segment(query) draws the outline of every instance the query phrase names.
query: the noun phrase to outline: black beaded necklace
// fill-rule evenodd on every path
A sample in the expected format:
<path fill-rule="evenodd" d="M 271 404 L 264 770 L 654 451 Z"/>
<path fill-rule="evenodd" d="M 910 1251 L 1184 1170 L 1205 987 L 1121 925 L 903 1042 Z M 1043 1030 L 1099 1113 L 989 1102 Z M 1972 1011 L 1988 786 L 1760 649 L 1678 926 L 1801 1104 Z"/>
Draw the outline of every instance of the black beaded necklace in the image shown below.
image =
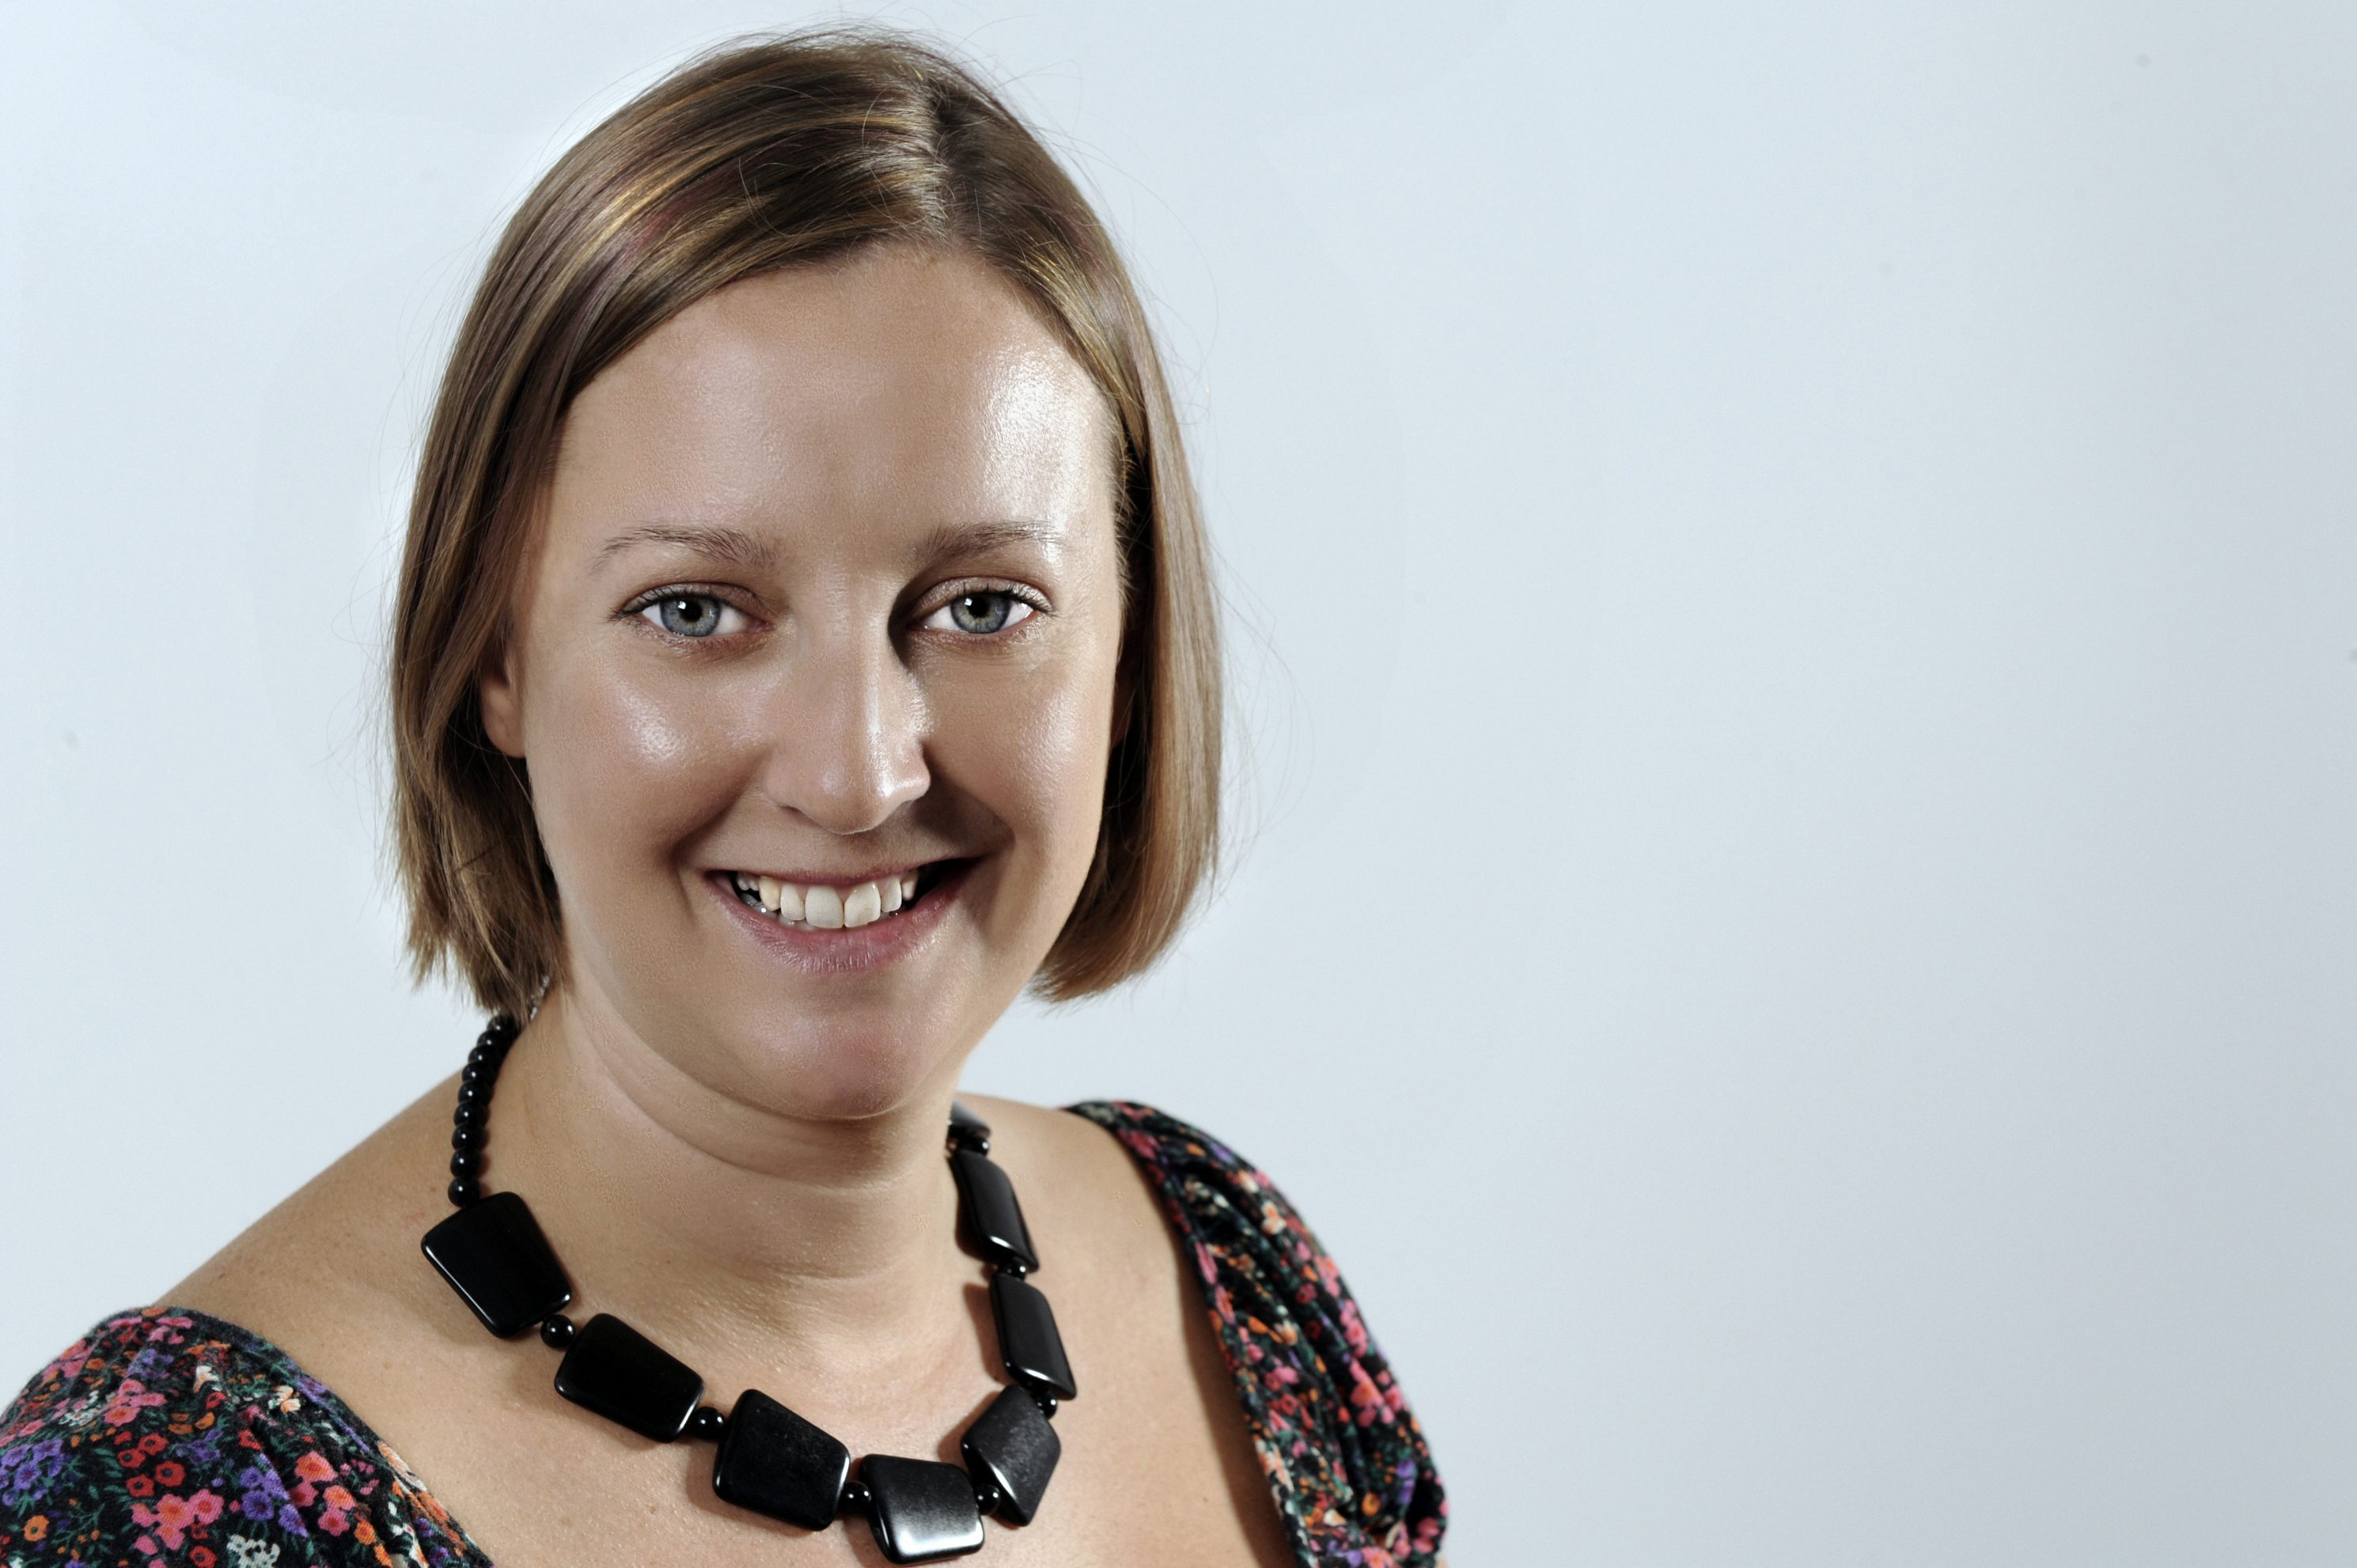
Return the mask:
<path fill-rule="evenodd" d="M 521 1196 L 481 1191 L 488 1107 L 500 1065 L 520 1030 L 512 1016 L 493 1017 L 470 1054 L 457 1095 L 448 1195 L 457 1210 L 423 1237 L 423 1252 L 491 1334 L 511 1339 L 537 1323 L 542 1341 L 565 1352 L 554 1378 L 557 1393 L 657 1443 L 690 1436 L 718 1442 L 712 1487 L 723 1499 L 811 1530 L 824 1529 L 840 1514 L 866 1514 L 883 1555 L 894 1563 L 930 1561 L 979 1551 L 988 1513 L 1020 1525 L 1034 1518 L 1061 1449 L 1049 1418 L 1077 1391 L 1049 1301 L 1026 1277 L 1039 1268 L 1010 1179 L 988 1157 L 990 1127 L 953 1102 L 946 1144 L 967 1245 L 992 1267 L 990 1291 L 1000 1355 L 1013 1381 L 963 1433 L 960 1445 L 964 1465 L 868 1454 L 852 1477 L 850 1453 L 842 1443 L 760 1390 L 745 1390 L 726 1413 L 705 1403 L 702 1376 L 617 1317 L 600 1313 L 577 1328 L 563 1311 L 574 1299 L 569 1280 Z"/>

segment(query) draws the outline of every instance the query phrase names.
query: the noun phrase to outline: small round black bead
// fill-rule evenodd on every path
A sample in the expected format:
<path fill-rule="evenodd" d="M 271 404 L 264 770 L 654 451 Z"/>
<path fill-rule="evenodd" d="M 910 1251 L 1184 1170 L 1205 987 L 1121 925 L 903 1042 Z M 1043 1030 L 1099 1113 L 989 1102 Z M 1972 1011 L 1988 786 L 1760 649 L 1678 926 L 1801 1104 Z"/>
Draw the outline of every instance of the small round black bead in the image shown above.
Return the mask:
<path fill-rule="evenodd" d="M 485 1084 L 462 1082 L 456 1097 L 456 1103 L 462 1108 L 470 1105 L 487 1104 L 490 1098 L 489 1087 Z"/>
<path fill-rule="evenodd" d="M 721 1435 L 726 1426 L 726 1418 L 721 1411 L 706 1404 L 696 1409 L 690 1420 L 690 1434 L 696 1438 L 716 1442 Z"/>
<path fill-rule="evenodd" d="M 455 1109 L 453 1120 L 456 1126 L 481 1128 L 487 1118 L 488 1106 L 486 1102 L 478 1101 L 470 1103 L 462 1101 Z"/>
<path fill-rule="evenodd" d="M 986 1517 L 996 1512 L 1004 1500 L 1004 1496 L 995 1481 L 977 1477 L 973 1482 L 977 1511 Z"/>
<path fill-rule="evenodd" d="M 1030 1271 L 1019 1262 L 1009 1260 L 993 1264 L 996 1273 L 1006 1274 L 1018 1279 L 1026 1277 Z"/>
<path fill-rule="evenodd" d="M 482 1130 L 478 1126 L 471 1127 L 462 1124 L 454 1128 L 451 1142 L 453 1149 L 473 1150 L 481 1148 L 484 1142 Z"/>
<path fill-rule="evenodd" d="M 458 1176 L 474 1176 L 480 1174 L 483 1159 L 482 1154 L 476 1150 L 455 1150 L 451 1157 L 450 1168 L 453 1175 Z"/>
<path fill-rule="evenodd" d="M 479 1062 L 470 1060 L 460 1074 L 462 1085 L 477 1085 L 488 1082 L 493 1072 L 492 1065 L 488 1062 Z"/>
<path fill-rule="evenodd" d="M 863 1481 L 855 1478 L 846 1482 L 840 1501 L 840 1511 L 845 1514 L 865 1514 L 870 1511 L 871 1500 L 869 1490 Z"/>
<path fill-rule="evenodd" d="M 468 1207 L 477 1201 L 480 1196 L 479 1185 L 472 1176 L 461 1176 L 451 1180 L 447 1189 L 447 1196 L 453 1205 L 461 1208 Z"/>
<path fill-rule="evenodd" d="M 554 1348 L 565 1348 L 573 1342 L 576 1333 L 576 1326 L 569 1318 L 561 1314 L 555 1314 L 544 1320 L 539 1326 L 540 1337 L 544 1344 Z"/>
<path fill-rule="evenodd" d="M 1052 1420 L 1059 1407 L 1059 1401 L 1055 1396 L 1039 1392 L 1035 1390 L 1031 1390 L 1032 1396 L 1045 1418 Z"/>

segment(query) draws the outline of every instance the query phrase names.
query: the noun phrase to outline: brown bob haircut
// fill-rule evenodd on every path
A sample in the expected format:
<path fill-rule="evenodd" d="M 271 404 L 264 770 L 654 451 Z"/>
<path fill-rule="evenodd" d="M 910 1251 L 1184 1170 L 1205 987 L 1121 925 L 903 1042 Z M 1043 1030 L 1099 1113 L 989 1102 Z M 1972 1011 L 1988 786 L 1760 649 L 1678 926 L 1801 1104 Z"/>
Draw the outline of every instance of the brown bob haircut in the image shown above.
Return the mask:
<path fill-rule="evenodd" d="M 391 656 L 395 856 L 410 910 L 408 947 L 419 978 L 455 970 L 484 1007 L 523 1016 L 562 965 L 557 890 L 536 829 L 527 771 L 486 737 L 477 678 L 499 650 L 569 404 L 597 374 L 684 306 L 751 274 L 840 259 L 864 247 L 892 242 L 967 252 L 993 266 L 1057 330 L 1118 418 L 1117 515 L 1126 604 L 1121 660 L 1127 721 L 1110 754 L 1096 852 L 1083 888 L 1033 983 L 1054 1001 L 1099 993 L 1150 965 L 1173 939 L 1216 859 L 1222 730 L 1220 652 L 1209 553 L 1174 409 L 1143 308 L 1103 223 L 1047 148 L 974 72 L 931 44 L 890 30 L 831 28 L 738 42 L 690 61 L 601 123 L 555 163 L 505 228 L 459 330 L 425 439 L 398 585 Z"/>

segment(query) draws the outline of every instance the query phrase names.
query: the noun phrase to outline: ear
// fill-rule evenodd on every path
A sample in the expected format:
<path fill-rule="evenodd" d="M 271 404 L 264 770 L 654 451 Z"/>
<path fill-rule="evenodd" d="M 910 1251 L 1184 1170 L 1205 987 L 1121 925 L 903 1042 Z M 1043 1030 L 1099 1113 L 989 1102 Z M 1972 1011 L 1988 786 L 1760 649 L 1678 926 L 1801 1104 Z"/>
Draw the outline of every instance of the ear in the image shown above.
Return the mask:
<path fill-rule="evenodd" d="M 479 705 L 486 736 L 500 751 L 516 759 L 524 757 L 521 673 L 511 638 L 502 637 L 477 671 Z"/>

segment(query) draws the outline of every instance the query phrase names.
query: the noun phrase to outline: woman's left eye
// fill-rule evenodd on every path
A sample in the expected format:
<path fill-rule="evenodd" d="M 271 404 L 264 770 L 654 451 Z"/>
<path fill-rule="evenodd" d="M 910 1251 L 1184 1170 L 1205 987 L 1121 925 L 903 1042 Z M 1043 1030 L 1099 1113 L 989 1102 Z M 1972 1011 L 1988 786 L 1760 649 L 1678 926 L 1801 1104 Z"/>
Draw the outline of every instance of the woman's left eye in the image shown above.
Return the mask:
<path fill-rule="evenodd" d="M 742 630 L 747 618 L 744 613 L 712 594 L 680 592 L 667 594 L 640 608 L 639 616 L 674 636 L 691 639 L 709 638 L 723 630 Z"/>
<path fill-rule="evenodd" d="M 940 607 L 920 623 L 923 628 L 981 635 L 996 634 L 1015 626 L 1035 614 L 1035 607 L 1006 590 L 985 589 L 962 594 Z"/>

